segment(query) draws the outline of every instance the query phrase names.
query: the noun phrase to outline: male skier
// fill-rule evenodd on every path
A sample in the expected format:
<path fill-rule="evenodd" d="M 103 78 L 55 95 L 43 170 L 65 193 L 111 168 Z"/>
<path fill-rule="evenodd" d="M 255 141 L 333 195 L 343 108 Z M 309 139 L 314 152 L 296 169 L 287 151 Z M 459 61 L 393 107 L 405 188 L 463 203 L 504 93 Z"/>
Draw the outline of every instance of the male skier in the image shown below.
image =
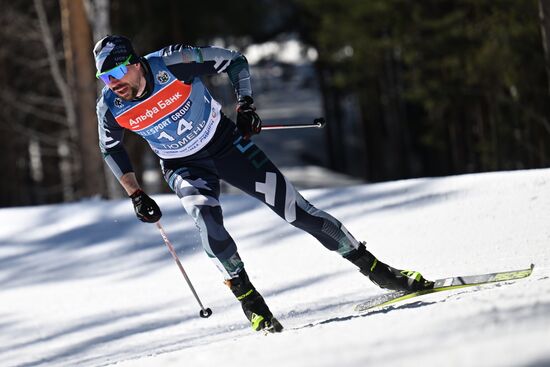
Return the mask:
<path fill-rule="evenodd" d="M 254 330 L 281 331 L 283 327 L 272 314 L 259 292 L 255 289 L 246 272 L 233 239 L 225 229 L 219 200 L 221 179 L 265 203 L 284 220 L 309 233 L 328 249 L 334 251 L 357 266 L 361 272 L 379 286 L 387 289 L 413 291 L 432 287 L 433 283 L 425 280 L 418 272 L 398 270 L 381 262 L 350 234 L 340 222 L 327 213 L 316 208 L 303 198 L 260 149 L 250 140 L 251 136 L 260 132 L 262 123 L 253 104 L 249 70 L 246 58 L 236 51 L 215 47 L 196 47 L 173 45 L 141 57 L 136 54 L 130 41 L 123 36 L 111 35 L 99 40 L 93 49 L 98 76 L 105 84 L 97 103 L 100 148 L 106 162 L 132 200 L 137 217 L 143 222 L 154 223 L 161 218 L 161 209 L 140 187 L 122 143 L 124 129 L 141 135 L 159 157 L 164 177 L 198 227 L 204 249 L 223 274 L 226 283 L 239 301 Z M 226 72 L 237 94 L 237 113 L 236 124 L 221 113 L 221 106 L 211 95 L 201 80 L 202 75 Z"/>

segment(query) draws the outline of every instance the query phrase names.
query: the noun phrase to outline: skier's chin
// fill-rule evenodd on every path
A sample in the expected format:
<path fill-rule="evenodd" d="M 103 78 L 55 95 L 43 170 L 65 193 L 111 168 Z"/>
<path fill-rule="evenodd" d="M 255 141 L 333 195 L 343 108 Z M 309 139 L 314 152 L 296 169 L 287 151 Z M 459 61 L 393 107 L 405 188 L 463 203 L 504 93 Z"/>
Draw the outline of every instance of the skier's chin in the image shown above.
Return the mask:
<path fill-rule="evenodd" d="M 137 90 L 128 85 L 125 85 L 120 87 L 111 89 L 115 92 L 115 94 L 121 98 L 126 101 L 130 101 L 137 97 Z"/>
<path fill-rule="evenodd" d="M 127 87 L 119 91 L 114 91 L 117 96 L 126 101 L 130 101 L 136 98 L 136 94 L 132 88 Z"/>
<path fill-rule="evenodd" d="M 130 101 L 134 99 L 134 97 L 130 95 L 122 95 L 118 94 L 118 96 L 122 99 L 126 101 Z"/>

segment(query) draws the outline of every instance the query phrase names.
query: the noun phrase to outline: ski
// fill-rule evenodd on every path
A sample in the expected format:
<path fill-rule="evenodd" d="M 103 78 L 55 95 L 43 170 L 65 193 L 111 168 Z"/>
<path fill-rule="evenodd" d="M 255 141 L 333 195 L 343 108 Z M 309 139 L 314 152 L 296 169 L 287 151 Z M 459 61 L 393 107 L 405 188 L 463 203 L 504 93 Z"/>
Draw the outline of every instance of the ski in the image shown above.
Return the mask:
<path fill-rule="evenodd" d="M 355 311 L 362 312 L 381 309 L 393 304 L 416 297 L 428 294 L 462 288 L 482 285 L 492 283 L 515 280 L 530 276 L 535 264 L 531 264 L 530 268 L 521 270 L 501 272 L 467 276 L 461 276 L 444 278 L 435 280 L 434 288 L 415 292 L 396 291 L 372 297 L 360 303 L 355 306 Z"/>

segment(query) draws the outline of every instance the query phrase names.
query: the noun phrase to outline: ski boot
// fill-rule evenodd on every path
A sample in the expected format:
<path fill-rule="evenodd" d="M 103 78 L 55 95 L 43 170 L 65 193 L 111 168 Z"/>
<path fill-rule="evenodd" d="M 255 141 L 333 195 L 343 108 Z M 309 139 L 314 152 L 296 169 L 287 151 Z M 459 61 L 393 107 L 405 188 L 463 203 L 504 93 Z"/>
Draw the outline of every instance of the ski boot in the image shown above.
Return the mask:
<path fill-rule="evenodd" d="M 266 332 L 276 333 L 282 331 L 283 327 L 270 311 L 263 298 L 251 283 L 245 270 L 244 269 L 239 272 L 238 277 L 225 281 L 225 282 L 239 301 L 246 316 L 251 323 L 252 330 L 258 331 L 262 330 Z"/>
<path fill-rule="evenodd" d="M 361 243 L 358 249 L 354 250 L 343 257 L 359 267 L 360 272 L 366 276 L 379 287 L 396 291 L 401 291 L 409 293 L 433 288 L 434 283 L 425 279 L 419 272 L 414 271 L 402 270 L 396 269 L 379 261 L 373 254 L 366 250 L 364 243 Z"/>

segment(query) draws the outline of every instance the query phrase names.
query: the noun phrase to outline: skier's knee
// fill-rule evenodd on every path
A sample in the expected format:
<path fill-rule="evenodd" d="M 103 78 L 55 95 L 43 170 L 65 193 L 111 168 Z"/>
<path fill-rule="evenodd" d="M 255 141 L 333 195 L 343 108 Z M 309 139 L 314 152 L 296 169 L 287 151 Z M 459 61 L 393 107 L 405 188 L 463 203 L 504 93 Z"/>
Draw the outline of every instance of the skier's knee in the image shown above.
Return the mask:
<path fill-rule="evenodd" d="M 216 207 L 221 209 L 219 201 L 213 197 L 204 195 L 197 193 L 198 194 L 185 196 L 181 198 L 181 202 L 187 213 L 191 215 L 196 222 L 201 214 L 201 208 Z"/>

